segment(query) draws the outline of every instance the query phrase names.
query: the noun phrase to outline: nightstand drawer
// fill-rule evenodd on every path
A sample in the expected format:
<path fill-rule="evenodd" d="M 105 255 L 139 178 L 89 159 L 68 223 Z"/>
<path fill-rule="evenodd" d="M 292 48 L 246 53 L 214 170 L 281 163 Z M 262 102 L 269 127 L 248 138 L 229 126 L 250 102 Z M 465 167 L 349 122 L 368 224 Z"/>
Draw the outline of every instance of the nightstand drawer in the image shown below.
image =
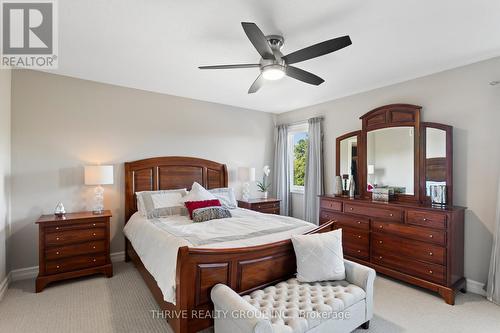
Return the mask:
<path fill-rule="evenodd" d="M 106 264 L 106 255 L 97 255 L 93 256 L 89 255 L 85 256 L 72 257 L 60 260 L 48 261 L 46 263 L 46 273 L 51 274 L 55 274 L 63 272 L 71 271 L 90 267 L 99 266 Z"/>
<path fill-rule="evenodd" d="M 106 245 L 104 240 L 98 241 L 65 246 L 59 247 L 55 247 L 47 249 L 45 253 L 47 260 L 51 260 L 63 258 L 80 255 L 86 254 L 97 253 L 103 253 L 106 249 Z"/>
<path fill-rule="evenodd" d="M 260 211 L 264 210 L 278 208 L 279 210 L 280 204 L 279 202 L 273 202 L 271 203 L 264 203 L 252 204 L 252 209 L 258 210 Z"/>
<path fill-rule="evenodd" d="M 95 229 L 83 229 L 63 231 L 59 232 L 51 233 L 46 234 L 45 238 L 45 242 L 47 246 L 57 246 L 67 244 L 77 243 L 82 242 L 86 242 L 94 240 L 104 239 L 106 235 L 106 230 L 103 228 L 97 228 Z"/>
<path fill-rule="evenodd" d="M 70 230 L 87 229 L 100 228 L 104 228 L 106 227 L 106 223 L 101 220 L 98 220 L 100 221 L 96 221 L 87 223 L 82 223 L 67 225 L 63 225 L 51 227 L 46 227 L 45 231 L 48 233 L 66 231 Z"/>
<path fill-rule="evenodd" d="M 269 214 L 275 214 L 279 215 L 280 211 L 279 207 L 277 208 L 270 208 L 262 209 L 258 210 L 259 212 Z"/>

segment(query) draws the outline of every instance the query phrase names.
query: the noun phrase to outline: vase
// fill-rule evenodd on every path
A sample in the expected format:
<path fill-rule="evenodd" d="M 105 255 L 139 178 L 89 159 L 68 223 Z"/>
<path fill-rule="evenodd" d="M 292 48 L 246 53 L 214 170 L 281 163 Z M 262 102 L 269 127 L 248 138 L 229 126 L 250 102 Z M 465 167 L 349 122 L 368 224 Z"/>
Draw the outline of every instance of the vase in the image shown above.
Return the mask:
<path fill-rule="evenodd" d="M 268 192 L 266 191 L 264 192 L 263 193 L 263 198 L 266 199 L 268 198 Z"/>

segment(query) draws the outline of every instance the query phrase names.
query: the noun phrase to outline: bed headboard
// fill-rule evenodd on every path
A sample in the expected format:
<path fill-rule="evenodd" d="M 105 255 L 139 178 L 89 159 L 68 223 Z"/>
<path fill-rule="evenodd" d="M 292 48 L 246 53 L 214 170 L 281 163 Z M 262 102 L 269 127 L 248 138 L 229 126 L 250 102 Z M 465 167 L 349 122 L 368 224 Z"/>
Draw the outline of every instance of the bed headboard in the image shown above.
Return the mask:
<path fill-rule="evenodd" d="M 186 188 L 190 190 L 192 183 L 196 181 L 208 189 L 228 186 L 228 177 L 226 165 L 212 161 L 198 158 L 173 156 L 175 157 L 162 157 L 152 158 L 125 163 L 125 224 L 137 210 L 135 193 L 141 191 L 148 191 L 172 189 Z"/>

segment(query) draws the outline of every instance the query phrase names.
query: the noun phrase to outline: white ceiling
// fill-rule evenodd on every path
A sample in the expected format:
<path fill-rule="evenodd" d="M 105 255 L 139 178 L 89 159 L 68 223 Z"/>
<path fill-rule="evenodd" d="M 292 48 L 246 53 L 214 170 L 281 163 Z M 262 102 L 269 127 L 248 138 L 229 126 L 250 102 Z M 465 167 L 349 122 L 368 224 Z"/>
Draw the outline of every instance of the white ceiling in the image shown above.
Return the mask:
<path fill-rule="evenodd" d="M 490 0 L 458 1 L 454 0 L 409 1 L 393 0 L 323 0 L 319 1 L 261 0 L 176 1 L 172 0 L 59 0 L 59 69 L 55 73 L 112 84 L 277 113 L 287 111 L 440 71 L 500 55 L 500 1 Z M 247 90 L 258 74 L 258 69 L 219 70 L 203 71 L 196 68 L 200 65 L 246 63 L 257 63 L 260 57 L 248 40 L 240 25 L 241 21 L 255 22 L 266 34 L 281 34 L 285 37 L 284 54 L 288 53 L 321 41 L 348 34 L 354 45 L 328 55 L 295 65 L 325 78 L 326 82 L 319 86 L 311 86 L 290 78 L 268 84 L 255 94 L 248 95 Z"/>

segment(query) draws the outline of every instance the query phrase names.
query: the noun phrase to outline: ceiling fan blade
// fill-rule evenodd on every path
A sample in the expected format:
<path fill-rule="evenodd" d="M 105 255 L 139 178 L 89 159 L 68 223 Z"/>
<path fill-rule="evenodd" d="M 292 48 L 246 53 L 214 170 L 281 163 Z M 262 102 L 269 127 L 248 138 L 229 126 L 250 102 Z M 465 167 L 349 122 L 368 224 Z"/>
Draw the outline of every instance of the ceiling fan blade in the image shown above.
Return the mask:
<path fill-rule="evenodd" d="M 349 36 L 344 36 L 322 42 L 302 49 L 289 54 L 281 58 L 288 64 L 292 64 L 296 63 L 317 57 L 333 52 L 348 46 L 352 44 L 351 40 Z"/>
<path fill-rule="evenodd" d="M 257 64 L 235 64 L 233 65 L 222 65 L 204 66 L 200 66 L 197 68 L 202 69 L 231 69 L 250 68 L 258 67 L 261 65 Z"/>
<path fill-rule="evenodd" d="M 325 81 L 321 78 L 311 73 L 293 66 L 287 66 L 285 71 L 287 75 L 291 77 L 309 84 L 315 85 L 319 85 Z"/>
<path fill-rule="evenodd" d="M 262 87 L 265 80 L 264 79 L 262 73 L 261 73 L 253 83 L 249 89 L 248 92 L 248 94 L 251 94 L 256 92 Z"/>
<path fill-rule="evenodd" d="M 258 52 L 262 57 L 262 58 L 270 60 L 275 60 L 275 57 L 271 48 L 265 36 L 255 23 L 247 22 L 242 22 L 241 24 L 247 36 Z"/>

